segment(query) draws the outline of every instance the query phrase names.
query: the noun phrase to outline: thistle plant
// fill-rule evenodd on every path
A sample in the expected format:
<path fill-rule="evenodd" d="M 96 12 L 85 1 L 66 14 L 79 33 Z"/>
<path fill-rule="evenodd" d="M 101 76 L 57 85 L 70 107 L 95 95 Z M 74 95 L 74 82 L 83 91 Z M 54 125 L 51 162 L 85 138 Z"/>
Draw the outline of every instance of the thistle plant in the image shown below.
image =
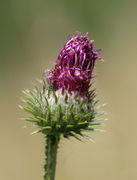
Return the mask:
<path fill-rule="evenodd" d="M 45 70 L 40 86 L 35 88 L 34 90 L 28 90 L 24 91 L 26 99 L 25 98 L 26 106 L 21 107 L 23 109 L 31 114 L 31 116 L 24 119 L 35 126 L 37 130 L 33 133 L 42 133 L 45 137 L 45 153 L 46 159 L 44 167 L 45 172 L 44 176 L 44 180 L 54 180 L 55 178 L 56 163 L 57 153 L 58 146 L 61 138 L 68 138 L 73 137 L 79 140 L 82 140 L 82 138 L 90 138 L 85 132 L 92 132 L 100 130 L 100 126 L 102 125 L 100 121 L 100 113 L 97 109 L 97 103 L 95 91 L 92 87 L 93 71 L 95 66 L 95 62 L 101 59 L 101 50 L 93 50 L 93 40 L 90 41 L 87 35 L 82 35 L 78 32 L 76 35 L 69 39 L 60 52 L 55 63 L 54 69 L 50 70 Z"/>

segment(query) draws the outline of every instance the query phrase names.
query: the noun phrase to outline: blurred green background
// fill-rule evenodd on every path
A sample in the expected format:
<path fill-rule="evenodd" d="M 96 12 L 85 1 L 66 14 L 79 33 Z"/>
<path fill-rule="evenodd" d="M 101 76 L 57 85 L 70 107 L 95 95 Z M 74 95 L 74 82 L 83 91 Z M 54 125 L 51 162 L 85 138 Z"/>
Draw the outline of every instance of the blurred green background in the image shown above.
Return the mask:
<path fill-rule="evenodd" d="M 19 119 L 27 115 L 18 108 L 18 104 L 22 104 L 20 98 L 22 95 L 21 91 L 27 88 L 31 89 L 36 83 L 36 79 L 40 79 L 44 69 L 53 67 L 52 63 L 56 58 L 59 51 L 68 38 L 77 31 L 84 33 L 89 31 L 89 37 L 95 40 L 95 49 L 103 48 L 103 56 L 105 63 L 98 62 L 96 66 L 96 71 L 97 75 L 95 85 L 97 88 L 98 97 L 101 99 L 100 103 L 108 103 L 104 110 L 108 113 L 107 118 L 110 120 L 106 122 L 105 133 L 95 133 L 91 134 L 96 143 L 87 142 L 85 143 L 78 142 L 74 139 L 61 141 L 58 157 L 57 176 L 56 180 L 88 180 L 92 179 L 97 180 L 122 180 L 137 179 L 137 107 L 136 103 L 137 93 L 137 84 L 136 80 L 137 74 L 137 56 L 136 52 L 137 44 L 137 1 L 133 0 L 73 0 L 59 0 L 55 1 L 49 0 L 0 0 L 0 96 L 1 94 L 0 106 L 0 180 L 41 180 L 43 175 L 44 151 L 44 139 L 42 135 L 29 135 L 32 130 L 31 128 L 24 129 L 25 122 Z"/>

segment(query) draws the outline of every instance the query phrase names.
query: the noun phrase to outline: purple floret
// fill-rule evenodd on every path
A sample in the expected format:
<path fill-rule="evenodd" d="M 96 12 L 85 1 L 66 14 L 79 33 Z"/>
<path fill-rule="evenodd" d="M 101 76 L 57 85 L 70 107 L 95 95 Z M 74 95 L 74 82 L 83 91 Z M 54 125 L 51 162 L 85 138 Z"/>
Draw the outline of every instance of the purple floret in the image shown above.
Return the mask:
<path fill-rule="evenodd" d="M 51 70 L 48 79 L 50 79 L 51 86 L 55 87 L 57 91 L 58 90 L 63 88 L 67 91 L 72 92 L 78 92 L 81 94 L 87 93 L 90 86 L 91 77 L 92 78 L 93 76 L 92 72 L 93 70 L 95 65 L 95 61 L 101 59 L 100 50 L 93 51 L 93 42 L 95 41 L 90 41 L 87 36 L 88 35 L 82 35 L 78 33 L 69 40 L 64 46 L 59 54 L 55 64 L 55 69 Z"/>

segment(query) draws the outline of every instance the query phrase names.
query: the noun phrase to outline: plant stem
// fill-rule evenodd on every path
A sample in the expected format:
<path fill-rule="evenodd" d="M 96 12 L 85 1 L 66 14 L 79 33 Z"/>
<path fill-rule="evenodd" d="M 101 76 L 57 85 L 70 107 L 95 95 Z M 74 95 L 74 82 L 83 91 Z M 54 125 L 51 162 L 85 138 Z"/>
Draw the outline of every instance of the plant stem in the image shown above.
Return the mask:
<path fill-rule="evenodd" d="M 55 178 L 56 165 L 57 151 L 60 138 L 59 135 L 53 136 L 55 135 L 47 135 L 46 138 L 46 140 L 45 152 L 46 160 L 45 158 L 46 162 L 44 166 L 45 171 L 44 180 L 55 180 Z"/>

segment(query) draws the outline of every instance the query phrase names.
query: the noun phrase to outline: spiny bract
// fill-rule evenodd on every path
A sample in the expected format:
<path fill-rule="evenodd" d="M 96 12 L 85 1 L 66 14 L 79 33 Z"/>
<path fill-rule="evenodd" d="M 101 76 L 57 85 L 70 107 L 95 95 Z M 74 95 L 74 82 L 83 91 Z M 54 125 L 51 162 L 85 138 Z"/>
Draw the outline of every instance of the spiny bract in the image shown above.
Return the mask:
<path fill-rule="evenodd" d="M 42 132 L 43 134 L 50 135 L 62 135 L 65 137 L 73 136 L 80 140 L 80 137 L 88 137 L 87 135 L 83 134 L 83 132 L 87 131 L 97 131 L 101 129 L 97 128 L 102 125 L 99 120 L 101 120 L 99 118 L 100 114 L 96 112 L 95 107 L 97 102 L 95 99 L 95 91 L 93 90 L 88 93 L 83 99 L 83 97 L 79 97 L 79 93 L 72 94 L 66 93 L 63 88 L 61 91 L 55 91 L 50 89 L 46 87 L 46 83 L 44 81 L 43 85 L 43 89 L 42 87 L 38 88 L 36 88 L 32 91 L 27 90 L 23 92 L 26 96 L 26 100 L 25 101 L 27 105 L 21 108 L 23 109 L 33 115 L 29 118 L 25 118 L 25 120 L 30 122 L 34 124 L 37 128 L 38 129 L 34 133 L 38 132 Z"/>

